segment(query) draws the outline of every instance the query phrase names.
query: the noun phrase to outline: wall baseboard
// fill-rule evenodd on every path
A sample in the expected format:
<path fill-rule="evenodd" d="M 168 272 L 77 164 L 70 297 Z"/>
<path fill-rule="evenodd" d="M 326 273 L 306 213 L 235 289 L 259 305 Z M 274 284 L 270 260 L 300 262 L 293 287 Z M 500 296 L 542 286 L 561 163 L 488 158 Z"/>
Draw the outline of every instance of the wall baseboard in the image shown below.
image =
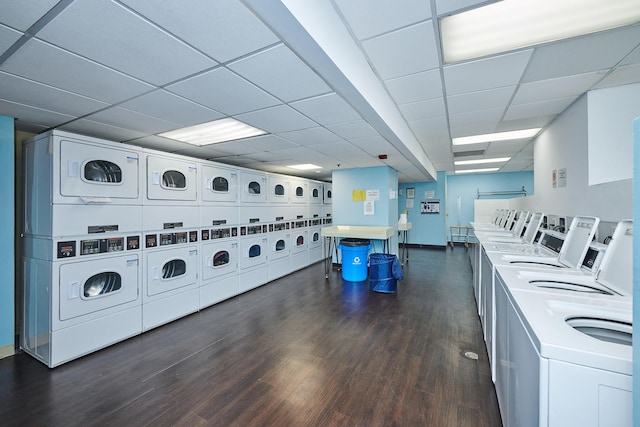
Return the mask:
<path fill-rule="evenodd" d="M 12 356 L 15 354 L 15 345 L 11 344 L 1 347 L 0 348 L 0 359 Z"/>

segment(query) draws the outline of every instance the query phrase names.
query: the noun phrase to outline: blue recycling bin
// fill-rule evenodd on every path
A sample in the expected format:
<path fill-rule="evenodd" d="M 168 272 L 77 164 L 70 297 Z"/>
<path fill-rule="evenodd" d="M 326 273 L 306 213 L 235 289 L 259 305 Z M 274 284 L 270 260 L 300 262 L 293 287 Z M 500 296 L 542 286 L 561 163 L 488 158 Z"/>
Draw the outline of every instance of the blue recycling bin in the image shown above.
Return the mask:
<path fill-rule="evenodd" d="M 370 270 L 369 273 L 369 287 L 372 291 L 384 293 L 393 293 L 397 292 L 397 280 L 403 280 L 403 275 L 402 268 L 396 255 L 392 254 L 378 253 L 372 253 L 369 257 Z"/>
<path fill-rule="evenodd" d="M 368 253 L 371 248 L 370 241 L 367 239 L 345 238 L 340 241 L 338 248 L 342 253 L 342 278 L 347 281 L 358 282 L 366 280 L 368 272 L 368 262 L 367 264 Z"/>

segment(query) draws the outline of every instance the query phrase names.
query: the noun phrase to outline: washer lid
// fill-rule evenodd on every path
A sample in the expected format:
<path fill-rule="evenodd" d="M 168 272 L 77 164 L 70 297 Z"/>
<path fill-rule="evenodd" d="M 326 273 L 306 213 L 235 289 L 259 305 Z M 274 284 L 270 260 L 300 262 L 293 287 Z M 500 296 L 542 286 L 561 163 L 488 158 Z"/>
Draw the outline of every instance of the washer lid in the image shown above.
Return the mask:
<path fill-rule="evenodd" d="M 596 280 L 603 285 L 618 289 L 626 295 L 632 295 L 633 281 L 633 220 L 624 220 L 618 223 L 596 276 Z"/>

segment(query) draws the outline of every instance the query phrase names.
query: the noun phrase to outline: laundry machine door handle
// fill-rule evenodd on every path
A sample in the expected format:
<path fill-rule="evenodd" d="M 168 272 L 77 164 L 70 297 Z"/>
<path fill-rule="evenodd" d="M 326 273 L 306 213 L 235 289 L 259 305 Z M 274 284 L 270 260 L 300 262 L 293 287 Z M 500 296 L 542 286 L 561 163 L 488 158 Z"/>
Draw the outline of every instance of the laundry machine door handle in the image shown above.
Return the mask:
<path fill-rule="evenodd" d="M 154 280 L 159 280 L 160 278 L 160 267 L 156 266 L 154 266 L 153 269 L 153 274 Z"/>
<path fill-rule="evenodd" d="M 79 293 L 80 286 L 78 281 L 75 282 L 71 282 L 68 287 L 67 291 L 67 295 L 68 299 L 74 299 L 79 298 L 80 291 Z"/>

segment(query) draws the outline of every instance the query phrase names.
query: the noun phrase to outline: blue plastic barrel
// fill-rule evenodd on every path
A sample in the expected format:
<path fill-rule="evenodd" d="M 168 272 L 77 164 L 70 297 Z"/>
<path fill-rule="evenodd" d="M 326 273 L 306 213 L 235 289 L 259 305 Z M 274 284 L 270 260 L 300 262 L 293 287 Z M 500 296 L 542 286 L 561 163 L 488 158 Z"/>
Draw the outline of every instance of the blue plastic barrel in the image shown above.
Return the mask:
<path fill-rule="evenodd" d="M 345 280 L 355 282 L 363 281 L 367 279 L 368 269 L 368 262 L 367 264 L 368 253 L 371 248 L 370 241 L 366 239 L 346 238 L 341 240 L 338 247 L 342 252 L 342 278 Z"/>
<path fill-rule="evenodd" d="M 403 277 L 402 269 L 396 255 L 380 253 L 371 253 L 369 259 L 370 268 L 369 277 L 369 288 L 373 291 L 385 293 L 393 293 L 397 292 L 397 280 L 401 280 Z"/>

